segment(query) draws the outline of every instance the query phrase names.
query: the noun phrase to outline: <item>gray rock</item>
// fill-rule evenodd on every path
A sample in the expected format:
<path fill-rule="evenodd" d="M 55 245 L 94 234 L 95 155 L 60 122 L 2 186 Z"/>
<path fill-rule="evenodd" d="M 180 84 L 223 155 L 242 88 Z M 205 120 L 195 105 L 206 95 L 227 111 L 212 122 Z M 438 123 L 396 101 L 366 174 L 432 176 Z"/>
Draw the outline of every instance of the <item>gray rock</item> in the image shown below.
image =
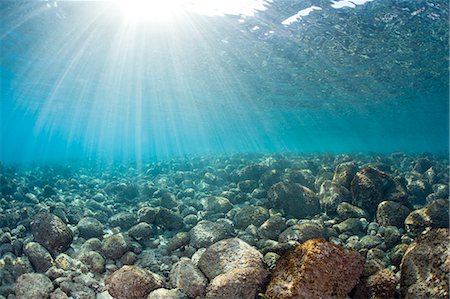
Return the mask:
<path fill-rule="evenodd" d="M 403 227 L 405 219 L 411 211 L 410 209 L 399 203 L 391 201 L 383 201 L 378 205 L 376 213 L 376 217 L 377 223 L 383 226 L 395 226 L 400 228 Z"/>
<path fill-rule="evenodd" d="M 294 225 L 289 227 L 279 235 L 278 241 L 281 243 L 286 243 L 292 241 L 296 241 L 302 243 L 310 239 L 322 238 L 326 237 L 324 229 L 321 225 L 313 222 L 305 223 Z"/>
<path fill-rule="evenodd" d="M 258 185 L 257 181 L 253 180 L 243 180 L 245 181 L 240 181 L 238 184 L 238 188 L 243 192 L 247 193 L 251 193 L 254 189 L 258 187 Z"/>
<path fill-rule="evenodd" d="M 208 281 L 202 272 L 188 259 L 182 259 L 174 265 L 169 275 L 170 283 L 173 288 L 180 289 L 182 292 L 190 297 L 203 297 L 205 294 Z"/>
<path fill-rule="evenodd" d="M 347 202 L 343 202 L 338 205 L 338 206 L 336 210 L 337 214 L 343 219 L 350 218 L 368 218 L 368 214 L 362 209 Z"/>
<path fill-rule="evenodd" d="M 333 226 L 333 227 L 337 228 L 340 233 L 347 233 L 351 235 L 355 235 L 360 233 L 363 231 L 363 227 L 359 218 L 349 218 Z"/>
<path fill-rule="evenodd" d="M 173 238 L 169 240 L 167 247 L 167 252 L 169 252 L 169 253 L 180 248 L 182 248 L 186 246 L 190 243 L 190 234 L 187 232 L 178 232 Z"/>
<path fill-rule="evenodd" d="M 157 208 L 143 207 L 144 208 L 139 209 L 138 214 L 139 218 L 139 222 L 145 222 L 149 224 L 153 224 L 156 218 L 157 212 L 158 214 L 158 210 Z"/>
<path fill-rule="evenodd" d="M 402 235 L 398 228 L 394 226 L 387 226 L 385 229 L 384 234 L 384 238 L 387 248 L 391 248 L 400 243 L 401 241 L 401 237 Z"/>
<path fill-rule="evenodd" d="M 43 274 L 34 273 L 30 273 L 21 275 L 17 280 L 15 293 L 17 299 L 44 299 L 49 298 L 50 294 L 54 288 L 52 283 L 50 279 Z"/>
<path fill-rule="evenodd" d="M 355 163 L 353 162 L 346 162 L 339 164 L 336 168 L 333 177 L 333 183 L 340 185 L 344 187 L 349 190 L 350 188 L 351 183 L 357 171 L 357 167 Z"/>
<path fill-rule="evenodd" d="M 373 167 L 367 167 L 356 173 L 351 183 L 352 203 L 357 206 L 362 208 L 371 214 L 374 214 L 379 203 L 384 199 L 387 192 L 394 184 L 393 179 L 385 173 Z"/>
<path fill-rule="evenodd" d="M 177 230 L 182 229 L 184 225 L 182 216 L 179 214 L 168 209 L 164 208 L 160 208 L 156 216 L 155 220 L 155 224 L 161 226 L 162 226 L 169 230 Z"/>
<path fill-rule="evenodd" d="M 110 226 L 113 227 L 119 227 L 123 229 L 123 230 L 127 230 L 136 224 L 138 220 L 136 215 L 128 212 L 121 212 L 117 214 L 112 216 L 109 220 Z"/>
<path fill-rule="evenodd" d="M 258 229 L 257 233 L 261 237 L 273 240 L 277 240 L 282 231 L 284 231 L 287 227 L 285 221 L 281 216 L 275 215 L 266 220 Z"/>
<path fill-rule="evenodd" d="M 341 202 L 347 201 L 351 201 L 351 193 L 344 187 L 340 185 L 333 183 L 328 179 L 321 184 L 318 197 L 319 197 L 319 201 L 321 208 L 328 213 L 335 214 L 337 208 Z"/>
<path fill-rule="evenodd" d="M 105 286 L 111 296 L 117 299 L 141 299 L 146 297 L 152 291 L 162 287 L 163 283 L 161 277 L 151 272 L 136 266 L 124 266 L 111 275 L 105 279 Z"/>
<path fill-rule="evenodd" d="M 31 223 L 31 228 L 35 241 L 42 245 L 53 254 L 57 254 L 63 252 L 69 248 L 71 244 L 73 239 L 73 235 L 71 230 L 67 226 L 61 219 L 51 213 L 43 212 L 43 213 L 36 214 Z"/>
<path fill-rule="evenodd" d="M 92 272 L 102 274 L 105 270 L 105 260 L 101 254 L 95 251 L 89 251 L 83 253 L 79 256 L 79 260 L 85 264 L 89 269 Z"/>
<path fill-rule="evenodd" d="M 26 255 L 36 271 L 43 273 L 47 271 L 53 264 L 53 259 L 51 255 L 43 246 L 38 243 L 34 242 L 30 242 L 25 245 L 24 250 L 24 254 Z"/>
<path fill-rule="evenodd" d="M 59 288 L 57 289 L 50 294 L 50 299 L 69 299 L 69 298 L 66 293 L 65 293 Z"/>
<path fill-rule="evenodd" d="M 377 236 L 367 235 L 363 237 L 362 237 L 360 241 L 361 246 L 368 249 L 373 248 L 381 244 L 382 243 L 382 239 L 379 237 Z"/>
<path fill-rule="evenodd" d="M 280 182 L 273 185 L 268 192 L 268 197 L 269 201 L 275 208 L 282 209 L 286 214 L 291 215 L 297 218 L 305 218 L 303 217 L 314 215 L 320 212 L 320 207 L 319 202 L 313 191 L 299 184 L 295 183 Z"/>
<path fill-rule="evenodd" d="M 240 170 L 239 170 L 237 174 L 240 180 L 251 180 L 258 181 L 262 175 L 264 173 L 269 169 L 268 166 L 260 164 L 252 164 L 254 165 L 249 165 L 244 167 Z"/>
<path fill-rule="evenodd" d="M 165 208 L 171 209 L 177 207 L 178 204 L 177 201 L 175 194 L 168 192 L 162 193 L 160 205 Z"/>
<path fill-rule="evenodd" d="M 203 273 L 211 280 L 221 274 L 227 273 L 235 269 L 248 268 L 264 269 L 264 266 L 262 258 L 262 254 L 253 247 L 238 238 L 232 238 L 217 242 L 207 248 L 205 252 L 201 256 L 198 262 L 198 266 Z"/>
<path fill-rule="evenodd" d="M 189 233 L 190 235 L 190 245 L 196 248 L 206 247 L 220 240 L 230 237 L 234 230 L 231 223 L 225 220 L 225 221 L 212 222 L 207 220 L 204 220 L 199 222 L 196 226 L 191 229 Z"/>
<path fill-rule="evenodd" d="M 427 158 L 420 158 L 418 159 L 417 159 L 413 169 L 421 174 L 428 170 L 429 168 L 433 166 L 433 162 Z"/>
<path fill-rule="evenodd" d="M 83 217 L 79 222 L 77 226 L 80 236 L 86 239 L 93 238 L 102 238 L 103 236 L 103 225 L 101 222 L 94 218 L 90 217 Z"/>
<path fill-rule="evenodd" d="M 151 226 L 147 223 L 145 222 L 141 222 L 129 229 L 128 234 L 136 240 L 143 240 L 147 239 L 151 237 L 153 231 Z"/>
<path fill-rule="evenodd" d="M 405 222 L 405 227 L 407 231 L 414 234 L 418 234 L 422 232 L 427 228 L 443 228 L 448 227 L 449 223 L 449 201 L 444 199 L 440 199 L 432 202 L 424 208 L 416 210 L 412 212 L 406 217 Z"/>
<path fill-rule="evenodd" d="M 120 233 L 118 234 L 114 234 L 107 237 L 103 240 L 102 245 L 102 251 L 105 256 L 106 257 L 110 259 L 119 259 L 124 253 L 130 249 L 130 240 L 124 234 Z"/>
<path fill-rule="evenodd" d="M 206 198 L 203 203 L 204 209 L 208 214 L 226 213 L 233 208 L 232 204 L 227 198 L 219 196 L 213 196 Z"/>
<path fill-rule="evenodd" d="M 259 226 L 270 217 L 269 211 L 265 208 L 261 206 L 246 206 L 238 210 L 234 218 L 234 222 L 236 227 L 241 229 L 245 229 L 251 224 L 252 224 L 258 227 Z"/>
<path fill-rule="evenodd" d="M 171 290 L 163 288 L 160 288 L 153 291 L 148 295 L 146 299 L 188 299 L 188 297 L 179 290 L 175 289 L 171 289 Z"/>

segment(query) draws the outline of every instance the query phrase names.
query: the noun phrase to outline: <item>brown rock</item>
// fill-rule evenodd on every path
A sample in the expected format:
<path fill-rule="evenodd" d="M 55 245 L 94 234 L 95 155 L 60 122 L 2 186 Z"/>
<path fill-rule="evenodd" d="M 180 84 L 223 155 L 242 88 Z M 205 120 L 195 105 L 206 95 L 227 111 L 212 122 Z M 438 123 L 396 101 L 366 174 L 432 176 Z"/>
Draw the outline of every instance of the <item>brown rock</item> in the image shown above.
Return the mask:
<path fill-rule="evenodd" d="M 343 297 L 348 294 L 357 283 L 359 278 L 363 271 L 364 261 L 360 254 L 355 251 L 346 250 L 330 243 L 322 239 L 313 239 L 305 242 L 283 256 L 278 262 L 272 274 L 272 277 L 265 294 L 267 298 L 274 299 L 328 298 Z"/>

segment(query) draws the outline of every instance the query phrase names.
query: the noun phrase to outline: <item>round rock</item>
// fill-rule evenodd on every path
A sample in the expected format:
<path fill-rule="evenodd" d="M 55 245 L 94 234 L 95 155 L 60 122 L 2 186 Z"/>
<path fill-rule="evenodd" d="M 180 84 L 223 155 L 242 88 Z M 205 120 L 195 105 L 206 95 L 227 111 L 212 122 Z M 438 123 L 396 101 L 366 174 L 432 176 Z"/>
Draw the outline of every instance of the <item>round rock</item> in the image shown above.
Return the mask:
<path fill-rule="evenodd" d="M 102 238 L 103 236 L 103 224 L 99 221 L 96 219 L 92 217 L 83 217 L 79 222 L 77 226 L 80 236 L 86 239 L 93 238 Z"/>
<path fill-rule="evenodd" d="M 25 274 L 19 276 L 16 282 L 16 288 L 15 293 L 17 299 L 40 299 L 49 298 L 50 294 L 54 289 L 53 285 L 51 281 L 48 277 L 43 274 L 33 273 Z"/>
<path fill-rule="evenodd" d="M 63 252 L 69 248 L 73 240 L 73 233 L 63 221 L 58 217 L 50 213 L 44 212 L 36 215 L 33 219 L 31 223 L 31 229 L 35 240 L 42 245 L 48 250 L 55 255 L 59 253 Z"/>

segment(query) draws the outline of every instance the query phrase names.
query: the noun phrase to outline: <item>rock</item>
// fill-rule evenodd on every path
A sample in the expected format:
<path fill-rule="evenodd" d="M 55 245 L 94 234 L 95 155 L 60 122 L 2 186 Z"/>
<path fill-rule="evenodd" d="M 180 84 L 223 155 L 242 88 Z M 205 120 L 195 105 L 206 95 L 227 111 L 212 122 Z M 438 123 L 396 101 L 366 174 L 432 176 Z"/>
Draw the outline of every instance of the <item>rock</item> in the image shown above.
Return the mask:
<path fill-rule="evenodd" d="M 391 201 L 383 201 L 378 205 L 376 213 L 376 217 L 377 223 L 383 226 L 395 226 L 401 228 L 403 227 L 405 219 L 411 211 L 410 209 L 399 203 Z"/>
<path fill-rule="evenodd" d="M 352 297 L 354 299 L 381 299 L 394 298 L 395 291 L 396 287 L 396 279 L 394 273 L 387 269 L 383 269 L 365 279 L 354 289 L 356 289 Z"/>
<path fill-rule="evenodd" d="M 346 233 L 351 235 L 355 235 L 360 233 L 363 231 L 363 227 L 361 222 L 360 219 L 356 218 L 349 218 L 332 227 L 337 228 L 340 233 Z"/>
<path fill-rule="evenodd" d="M 205 294 L 208 281 L 204 274 L 188 259 L 182 259 L 174 265 L 169 275 L 170 283 L 173 288 L 180 289 L 182 292 L 190 297 L 203 297 Z"/>
<path fill-rule="evenodd" d="M 152 228 L 148 223 L 144 222 L 140 222 L 134 226 L 129 229 L 128 234 L 136 240 L 143 240 L 148 239 L 151 237 L 152 233 Z"/>
<path fill-rule="evenodd" d="M 157 208 L 143 207 L 144 208 L 139 209 L 138 214 L 139 218 L 139 222 L 145 222 L 149 224 L 153 224 L 156 218 L 157 212 L 158 214 L 158 210 Z"/>
<path fill-rule="evenodd" d="M 431 167 L 433 166 L 433 162 L 431 161 L 427 158 L 420 158 L 418 159 L 417 159 L 413 169 L 414 170 L 422 174 L 426 171 Z"/>
<path fill-rule="evenodd" d="M 162 194 L 161 199 L 160 206 L 165 208 L 170 209 L 177 207 L 178 204 L 177 201 L 175 194 L 168 192 L 166 192 Z"/>
<path fill-rule="evenodd" d="M 187 232 L 178 232 L 173 238 L 169 240 L 167 247 L 167 252 L 169 252 L 169 253 L 173 251 L 184 247 L 190 244 L 190 234 Z"/>
<path fill-rule="evenodd" d="M 258 227 L 259 226 L 270 217 L 269 211 L 265 208 L 261 206 L 245 206 L 238 210 L 234 218 L 234 222 L 236 227 L 240 229 L 245 229 L 251 224 L 252 224 Z"/>
<path fill-rule="evenodd" d="M 390 249 L 389 258 L 390 260 L 392 265 L 396 266 L 398 268 L 405 253 L 409 246 L 410 245 L 402 243 L 397 245 L 391 250 Z"/>
<path fill-rule="evenodd" d="M 160 288 L 151 292 L 146 299 L 187 299 L 187 296 L 180 291 L 181 290 L 173 289 L 170 290 L 162 288 Z"/>
<path fill-rule="evenodd" d="M 198 266 L 203 273 L 211 280 L 221 274 L 228 273 L 234 269 L 249 268 L 264 268 L 262 257 L 262 254 L 253 247 L 238 238 L 232 238 L 217 242 L 207 248 L 205 252 L 201 256 L 198 262 Z"/>
<path fill-rule="evenodd" d="M 156 216 L 155 220 L 155 224 L 161 226 L 162 226 L 169 230 L 177 230 L 182 229 L 184 225 L 182 216 L 179 214 L 165 208 L 160 208 Z"/>
<path fill-rule="evenodd" d="M 95 292 L 90 288 L 82 283 L 73 281 L 65 280 L 60 284 L 60 288 L 64 293 L 69 294 L 70 298 L 96 299 L 94 298 L 96 298 Z"/>
<path fill-rule="evenodd" d="M 343 219 L 352 218 L 369 218 L 367 212 L 362 209 L 347 202 L 343 202 L 338 205 L 338 206 L 336 210 L 337 214 Z"/>
<path fill-rule="evenodd" d="M 129 229 L 136 224 L 138 220 L 136 215 L 128 212 L 121 212 L 115 215 L 114 215 L 109 219 L 109 223 L 111 227 L 119 227 L 124 230 L 128 230 Z"/>
<path fill-rule="evenodd" d="M 264 268 L 236 268 L 226 273 L 216 276 L 210 283 L 207 289 L 207 293 L 205 298 L 210 299 L 254 299 L 261 289 L 269 274 Z"/>
<path fill-rule="evenodd" d="M 320 212 L 320 207 L 319 202 L 313 191 L 297 183 L 292 183 L 280 182 L 273 185 L 268 192 L 268 198 L 270 203 L 276 208 L 283 209 L 286 214 L 291 215 L 297 218 L 302 218 L 314 215 Z"/>
<path fill-rule="evenodd" d="M 254 165 L 249 165 L 244 167 L 240 170 L 239 170 L 237 174 L 240 180 L 250 180 L 259 181 L 259 180 L 263 173 L 264 173 L 268 170 L 268 166 L 259 164 L 252 164 Z"/>
<path fill-rule="evenodd" d="M 130 241 L 124 234 L 120 233 L 118 234 L 111 235 L 105 238 L 102 243 L 102 251 L 105 256 L 106 257 L 110 259 L 119 259 L 124 253 L 130 249 Z"/>
<path fill-rule="evenodd" d="M 352 181 L 350 190 L 352 194 L 352 204 L 362 208 L 371 214 L 374 214 L 379 203 L 384 199 L 387 192 L 394 184 L 394 181 L 385 173 L 375 168 L 369 166 L 356 173 L 356 174 Z"/>
<path fill-rule="evenodd" d="M 204 208 L 205 211 L 209 214 L 226 213 L 233 208 L 232 204 L 227 198 L 219 196 L 212 196 L 205 199 L 203 204 Z"/>
<path fill-rule="evenodd" d="M 99 239 L 103 237 L 103 225 L 101 222 L 94 218 L 90 217 L 84 217 L 79 221 L 77 226 L 79 233 L 80 236 L 86 239 L 93 238 L 99 238 Z"/>
<path fill-rule="evenodd" d="M 415 234 L 419 234 L 427 228 L 445 228 L 449 226 L 449 201 L 444 199 L 440 199 L 432 202 L 424 208 L 416 210 L 412 212 L 406 217 L 405 222 L 405 227 L 408 232 Z"/>
<path fill-rule="evenodd" d="M 43 274 L 31 273 L 21 275 L 17 280 L 15 292 L 17 299 L 44 299 L 49 298 L 50 294 L 54 289 L 53 285 L 51 281 L 48 277 Z"/>
<path fill-rule="evenodd" d="M 265 296 L 270 299 L 299 298 L 338 298 L 345 297 L 353 288 L 357 283 L 359 278 L 363 271 L 364 261 L 360 254 L 354 251 L 347 250 L 320 239 L 306 241 L 280 258 L 274 270 L 266 291 Z"/>
<path fill-rule="evenodd" d="M 266 220 L 258 229 L 258 235 L 261 237 L 273 240 L 277 240 L 281 232 L 285 230 L 287 226 L 284 219 L 280 216 L 279 215 L 275 215 Z"/>
<path fill-rule="evenodd" d="M 292 241 L 296 241 L 302 243 L 310 239 L 323 238 L 325 237 L 325 232 L 322 226 L 316 223 L 312 222 L 307 222 L 309 223 L 305 223 L 294 225 L 289 227 L 279 235 L 278 242 L 284 243 Z"/>
<path fill-rule="evenodd" d="M 162 279 L 157 275 L 151 272 L 136 266 L 124 266 L 111 275 L 105 279 L 105 287 L 114 299 L 140 299 L 144 298 L 152 291 L 162 287 L 163 283 Z"/>
<path fill-rule="evenodd" d="M 51 255 L 43 246 L 38 243 L 34 242 L 30 242 L 25 245 L 24 250 L 24 254 L 26 255 L 36 271 L 43 273 L 47 271 L 53 264 L 53 259 Z"/>
<path fill-rule="evenodd" d="M 89 270 L 92 272 L 102 274 L 105 270 L 105 260 L 101 254 L 95 251 L 87 251 L 89 252 L 85 252 L 80 255 L 79 260 L 88 266 Z"/>
<path fill-rule="evenodd" d="M 363 237 L 362 237 L 360 241 L 361 246 L 368 249 L 373 248 L 381 244 L 382 243 L 382 239 L 380 237 L 371 235 L 367 235 Z"/>
<path fill-rule="evenodd" d="M 50 299 L 69 299 L 69 298 L 66 293 L 65 293 L 59 288 L 57 289 L 50 294 Z"/>
<path fill-rule="evenodd" d="M 402 235 L 398 228 L 394 226 L 388 226 L 385 228 L 384 237 L 385 243 L 387 248 L 391 248 L 400 243 L 401 241 L 401 237 Z"/>
<path fill-rule="evenodd" d="M 258 185 L 257 181 L 253 180 L 243 180 L 245 181 L 240 181 L 238 184 L 238 188 L 243 192 L 247 193 L 251 193 L 252 191 L 258 187 Z"/>
<path fill-rule="evenodd" d="M 353 179 L 357 171 L 357 167 L 355 163 L 353 162 L 346 162 L 339 164 L 336 168 L 333 177 L 333 183 L 345 187 L 348 191 L 350 188 L 350 186 Z"/>
<path fill-rule="evenodd" d="M 190 244 L 195 248 L 206 247 L 220 240 L 230 237 L 233 231 L 232 224 L 225 220 L 225 221 L 212 222 L 207 220 L 202 220 L 195 226 L 189 231 L 190 237 Z"/>
<path fill-rule="evenodd" d="M 69 248 L 72 242 L 73 238 L 72 232 L 62 220 L 56 216 L 50 213 L 43 212 L 34 216 L 33 220 L 31 222 L 31 228 L 35 241 L 39 243 L 52 253 L 57 254 L 63 252 Z"/>
<path fill-rule="evenodd" d="M 450 249 L 449 228 L 441 228 L 439 229 L 433 229 L 423 235 L 419 236 L 408 248 L 403 257 L 400 268 L 401 274 L 400 285 L 401 293 L 401 297 L 406 299 L 411 298 L 449 298 L 449 283 L 448 278 L 450 266 L 450 260 L 448 256 Z"/>
<path fill-rule="evenodd" d="M 347 201 L 351 201 L 351 193 L 344 187 L 331 182 L 330 180 L 326 180 L 321 184 L 319 192 L 319 201 L 321 208 L 328 213 L 335 214 L 337 208 L 341 202 Z"/>

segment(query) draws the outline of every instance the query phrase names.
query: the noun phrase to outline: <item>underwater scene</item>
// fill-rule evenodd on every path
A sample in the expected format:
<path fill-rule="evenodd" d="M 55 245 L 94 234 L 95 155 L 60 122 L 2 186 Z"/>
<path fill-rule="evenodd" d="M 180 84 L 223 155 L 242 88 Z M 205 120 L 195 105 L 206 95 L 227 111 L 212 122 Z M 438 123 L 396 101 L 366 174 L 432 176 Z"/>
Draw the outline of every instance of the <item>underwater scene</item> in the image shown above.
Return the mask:
<path fill-rule="evenodd" d="M 449 212 L 449 1 L 435 0 L 126 0 L 80 1 L 1 0 L 0 11 L 0 299 L 332 299 L 449 298 L 450 259 Z"/>

